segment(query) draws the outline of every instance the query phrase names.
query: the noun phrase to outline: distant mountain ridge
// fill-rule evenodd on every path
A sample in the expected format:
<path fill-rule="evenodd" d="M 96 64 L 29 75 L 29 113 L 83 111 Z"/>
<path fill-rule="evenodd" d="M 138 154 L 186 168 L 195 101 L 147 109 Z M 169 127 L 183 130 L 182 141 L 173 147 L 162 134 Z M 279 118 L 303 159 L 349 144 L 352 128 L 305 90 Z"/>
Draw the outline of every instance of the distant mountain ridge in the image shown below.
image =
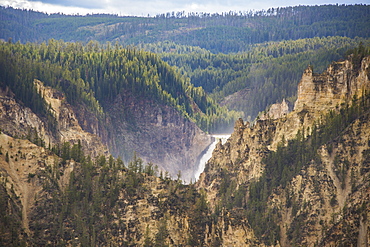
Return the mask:
<path fill-rule="evenodd" d="M 153 43 L 168 40 L 179 44 L 204 48 L 214 53 L 225 53 L 247 51 L 249 45 L 271 41 L 292 40 L 317 37 L 338 36 L 354 37 L 370 37 L 370 5 L 357 5 L 350 5 L 297 6 L 293 7 L 275 8 L 254 12 L 232 12 L 219 14 L 193 13 L 186 14 L 182 12 L 162 14 L 155 17 L 121 17 L 114 15 L 98 15 L 74 16 L 59 14 L 48 14 L 27 10 L 23 10 L 4 7 L 0 7 L 0 38 L 6 40 L 10 38 L 15 42 L 41 42 L 52 38 L 67 41 L 80 41 L 86 43 L 90 40 L 97 40 L 103 43 L 107 41 L 114 42 L 125 45 L 137 45 L 143 43 Z"/>
<path fill-rule="evenodd" d="M 367 44 L 370 36 L 370 6 L 361 4 L 348 5 L 297 6 L 271 9 L 253 12 L 231 12 L 219 14 L 195 13 L 187 13 L 182 12 L 161 14 L 154 17 L 137 17 L 97 14 L 85 16 L 56 14 L 50 14 L 4 7 L 0 7 L 0 38 L 6 41 L 35 42 L 42 43 L 51 39 L 85 43 L 97 41 L 103 44 L 110 42 L 112 46 L 117 45 L 135 47 L 156 53 L 166 62 L 179 68 L 195 87 L 200 87 L 218 103 L 231 110 L 242 112 L 245 118 L 252 120 L 270 105 L 280 101 L 284 98 L 292 104 L 295 100 L 296 88 L 302 70 L 309 64 L 313 65 L 317 71 L 322 71 L 333 61 L 344 58 L 347 50 L 358 46 L 360 42 Z M 215 128 L 206 121 L 198 121 L 198 126 L 204 130 L 211 131 Z M 204 104 L 199 104 L 203 112 L 208 107 Z M 229 130 L 233 129 L 231 124 Z"/>

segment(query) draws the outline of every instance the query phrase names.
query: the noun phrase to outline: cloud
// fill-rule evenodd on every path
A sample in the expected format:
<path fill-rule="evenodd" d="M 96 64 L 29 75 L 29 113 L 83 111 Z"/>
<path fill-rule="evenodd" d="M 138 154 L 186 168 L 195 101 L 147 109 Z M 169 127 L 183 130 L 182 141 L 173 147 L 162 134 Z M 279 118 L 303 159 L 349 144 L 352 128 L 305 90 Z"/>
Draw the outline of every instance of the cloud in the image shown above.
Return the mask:
<path fill-rule="evenodd" d="M 46 4 L 62 6 L 73 7 L 85 8 L 90 9 L 100 8 L 105 5 L 103 5 L 105 1 L 91 0 L 75 1 L 77 0 L 42 0 L 42 3 Z M 39 2 L 41 1 L 31 0 L 29 1 L 34 2 Z"/>
<path fill-rule="evenodd" d="M 92 13 L 109 13 L 104 8 L 100 8 L 97 4 L 95 9 L 93 4 L 90 4 L 90 7 L 83 7 L 83 5 L 78 4 L 70 5 L 66 5 L 63 0 L 58 3 L 60 4 L 52 3 L 48 3 L 49 0 L 46 0 L 46 2 L 37 1 L 21 0 L 0 0 L 0 6 L 10 6 L 14 8 L 27 9 L 48 13 L 54 13 L 77 14 L 83 14 L 81 15 Z M 58 2 L 59 1 L 50 1 L 51 2 Z"/>

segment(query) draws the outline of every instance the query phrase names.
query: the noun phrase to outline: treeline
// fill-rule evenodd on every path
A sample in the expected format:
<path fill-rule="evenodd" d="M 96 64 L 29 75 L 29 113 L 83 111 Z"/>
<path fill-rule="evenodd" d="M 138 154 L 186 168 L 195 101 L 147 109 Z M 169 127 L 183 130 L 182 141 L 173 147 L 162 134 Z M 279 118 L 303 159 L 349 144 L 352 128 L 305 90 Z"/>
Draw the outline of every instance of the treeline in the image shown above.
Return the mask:
<path fill-rule="evenodd" d="M 190 77 L 190 81 L 193 85 L 202 87 L 214 99 L 218 102 L 222 102 L 227 96 L 244 89 L 249 92 L 247 97 L 224 102 L 228 108 L 244 112 L 244 116 L 253 119 L 268 106 L 285 98 L 294 103 L 297 85 L 305 68 L 309 65 L 313 66 L 316 72 L 322 72 L 332 62 L 346 57 L 348 49 L 353 49 L 361 43 L 369 44 L 369 40 L 359 38 L 353 39 L 342 37 L 333 37 L 319 38 L 315 38 L 263 43 L 252 46 L 249 51 L 239 54 L 214 54 L 198 47 L 189 47 L 170 42 L 160 42 L 156 44 L 140 45 L 142 49 L 158 52 L 163 60 L 174 66 L 179 67 L 182 73 Z"/>
<path fill-rule="evenodd" d="M 30 42 L 42 42 L 52 38 L 57 39 L 62 39 L 70 41 L 74 40 L 79 41 L 88 41 L 88 37 L 95 34 L 85 30 L 83 31 L 77 31 L 82 26 L 92 26 L 104 23 L 107 25 L 113 24 L 122 20 L 115 15 L 105 15 L 103 14 L 83 16 L 79 15 L 67 15 L 60 13 L 48 14 L 31 10 L 21 9 L 15 9 L 11 7 L 0 6 L 0 38 L 6 40 L 10 39 L 14 42 L 19 41 L 23 43 Z"/>
<path fill-rule="evenodd" d="M 168 40 L 183 45 L 198 46 L 214 53 L 234 53 L 248 50 L 250 45 L 260 43 L 272 41 L 291 40 L 316 37 L 343 36 L 352 38 L 359 37 L 369 37 L 370 31 L 368 27 L 370 8 L 366 5 L 355 5 L 351 6 L 341 5 L 326 5 L 324 6 L 301 6 L 271 9 L 253 12 L 232 12 L 218 14 L 198 13 L 190 13 L 186 15 L 182 12 L 162 14 L 153 19 L 146 19 L 141 27 L 139 23 L 131 24 L 123 23 L 117 25 L 116 30 L 111 30 L 111 35 L 116 34 L 117 40 L 131 44 L 150 43 Z M 134 25 L 135 34 L 131 35 L 125 32 L 127 26 L 131 27 Z M 151 29 L 146 30 L 145 26 Z"/>
<path fill-rule="evenodd" d="M 51 38 L 69 41 L 78 41 L 87 42 L 92 39 L 102 42 L 111 41 L 117 41 L 121 44 L 128 44 L 137 45 L 141 43 L 153 43 L 168 40 L 184 45 L 197 46 L 204 48 L 214 53 L 227 53 L 245 51 L 249 49 L 249 45 L 271 41 L 291 40 L 316 37 L 341 36 L 353 38 L 370 36 L 370 5 L 353 5 L 298 6 L 294 7 L 274 8 L 267 10 L 252 12 L 231 12 L 218 14 L 173 12 L 152 17 L 119 17 L 115 15 L 100 15 L 74 16 L 58 14 L 49 15 L 32 11 L 1 7 L 0 12 L 1 28 L 0 38 L 7 40 L 11 38 L 15 41 L 28 42 L 43 41 Z"/>
<path fill-rule="evenodd" d="M 85 45 L 78 43 L 66 43 L 62 41 L 49 40 L 49 42 L 38 44 L 28 43 L 24 45 L 19 43 L 3 42 L 0 46 L 0 80 L 2 87 L 9 86 L 19 99 L 28 106 L 45 115 L 49 112 L 41 95 L 37 92 L 33 83 L 33 79 L 39 79 L 47 85 L 58 89 L 65 93 L 69 103 L 76 105 L 83 103 L 89 107 L 98 117 L 104 115 L 104 108 L 109 107 L 109 105 L 122 90 L 128 90 L 138 97 L 145 97 L 161 103 L 167 104 L 173 107 L 186 117 L 195 120 L 203 130 L 213 132 L 233 124 L 234 120 L 239 116 L 236 112 L 230 112 L 225 108 L 220 107 L 199 87 L 195 87 L 182 75 L 174 68 L 165 63 L 155 54 L 132 48 L 124 48 L 118 44 L 112 45 L 108 42 L 105 46 L 92 41 Z"/>

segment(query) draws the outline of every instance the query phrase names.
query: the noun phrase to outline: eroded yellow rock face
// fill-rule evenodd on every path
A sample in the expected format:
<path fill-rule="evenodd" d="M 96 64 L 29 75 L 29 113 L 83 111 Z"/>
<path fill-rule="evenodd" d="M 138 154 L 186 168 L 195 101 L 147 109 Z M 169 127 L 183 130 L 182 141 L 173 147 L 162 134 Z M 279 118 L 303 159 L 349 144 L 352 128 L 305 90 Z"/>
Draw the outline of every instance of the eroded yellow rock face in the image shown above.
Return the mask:
<path fill-rule="evenodd" d="M 259 118 L 262 120 L 271 119 L 276 119 L 284 117 L 285 115 L 289 113 L 289 107 L 284 98 L 283 101 L 280 103 L 276 103 L 271 105 L 266 113 L 261 115 Z"/>
<path fill-rule="evenodd" d="M 310 67 L 306 70 L 299 85 L 297 101 L 293 112 L 280 114 L 282 108 L 275 114 L 251 124 L 240 119 L 235 123 L 234 132 L 225 144 L 218 143 L 212 157 L 196 185 L 198 191 L 169 180 L 143 174 L 141 178 L 142 183 L 133 194 L 128 192 L 131 180 L 126 179 L 131 175 L 124 169 L 117 169 L 114 182 L 102 177 L 108 187 L 120 182 L 115 201 L 108 216 L 99 211 L 97 218 L 103 220 L 106 227 L 106 235 L 112 245 L 144 245 L 146 236 L 153 241 L 162 226 L 166 225 L 166 243 L 172 246 L 190 246 L 191 234 L 204 239 L 196 240 L 206 246 L 266 246 L 263 240 L 257 237 L 243 210 L 249 195 L 250 184 L 260 178 L 266 168 L 263 159 L 271 151 L 277 150 L 278 145 L 285 145 L 299 134 L 303 137 L 311 135 L 313 124 L 318 123 L 329 110 L 339 110 L 343 102 L 350 103 L 355 95 L 362 96 L 369 87 L 369 71 L 370 57 L 363 59 L 360 71 L 353 71 L 352 64 L 347 61 L 332 64 L 327 71 L 320 75 L 314 74 Z M 338 137 L 319 147 L 316 157 L 307 164 L 283 186 L 275 188 L 268 197 L 267 206 L 274 214 L 274 221 L 279 227 L 279 239 L 273 246 L 367 246 L 370 240 L 370 111 L 366 111 L 350 124 Z M 30 215 L 43 217 L 42 224 L 47 225 L 48 215 L 36 208 L 43 204 L 54 207 L 52 198 L 59 195 L 48 186 L 49 182 L 56 181 L 59 194 L 67 191 L 71 175 L 84 176 L 81 165 L 71 160 L 60 166 L 60 159 L 49 151 L 28 141 L 15 138 L 28 134 L 24 129 L 36 128 L 42 137 L 52 144 L 60 140 L 74 143 L 81 140 L 87 154 L 96 154 L 104 148 L 95 135 L 83 131 L 72 108 L 65 102 L 64 96 L 36 81 L 39 90 L 44 96 L 58 122 L 58 134 L 49 133 L 40 118 L 5 94 L 0 99 L 0 121 L 4 132 L 0 136 L 0 165 L 1 185 L 5 186 L 9 195 L 13 193 L 16 198 L 9 197 L 9 202 L 18 198 L 22 216 L 21 221 L 26 233 L 32 236 Z M 242 197 L 242 203 L 235 208 L 219 207 L 222 196 L 221 190 L 230 192 L 231 198 Z M 153 125 L 165 127 L 163 112 L 155 112 Z M 107 167 L 96 167 L 92 176 L 99 178 L 100 173 L 110 171 Z M 70 233 L 76 233 L 67 218 L 62 224 Z M 201 207 L 200 194 L 205 194 L 209 208 Z M 39 234 L 52 242 L 53 238 L 46 230 Z M 74 235 L 65 242 L 71 246 L 76 239 Z M 235 195 L 241 186 L 245 189 L 242 195 Z M 108 199 L 103 206 L 110 204 Z M 196 228 L 202 232 L 194 232 Z"/>
<path fill-rule="evenodd" d="M 281 228 L 282 246 L 289 246 L 293 239 L 301 244 L 310 246 L 314 243 L 319 243 L 323 246 L 335 246 L 340 243 L 355 244 L 362 246 L 370 240 L 367 229 L 370 225 L 368 221 L 364 221 L 362 217 L 368 217 L 370 192 L 368 155 L 370 148 L 368 141 L 370 137 L 369 112 L 346 129 L 341 138 L 321 147 L 318 153 L 320 162 L 313 161 L 289 182 L 285 189 L 281 188 L 271 196 L 270 205 L 272 209 L 278 209 L 281 214 L 280 224 Z M 292 200 L 288 203 L 287 194 Z M 297 230 L 298 224 L 302 228 Z"/>
<path fill-rule="evenodd" d="M 308 67 L 303 74 L 300 82 L 298 86 L 297 100 L 294 107 L 295 112 L 306 108 L 313 112 L 327 111 L 341 105 L 341 103 L 352 100 L 353 96 L 361 97 L 367 89 L 367 92 L 370 88 L 368 74 L 369 64 L 370 57 L 365 57 L 362 62 L 360 72 L 354 71 L 353 65 L 351 61 L 347 60 L 340 62 L 333 62 L 323 74 L 317 74 L 313 73 L 312 68 Z"/>
<path fill-rule="evenodd" d="M 38 177 L 40 171 L 44 171 L 47 169 L 55 169 L 59 163 L 60 158 L 53 154 L 48 150 L 42 147 L 36 145 L 27 140 L 15 139 L 3 133 L 0 136 L 0 145 L 1 149 L 0 162 L 0 173 L 1 183 L 4 183 L 8 191 L 13 191 L 16 196 L 20 199 L 22 210 L 22 226 L 28 235 L 30 233 L 29 226 L 30 218 L 30 214 L 35 208 L 35 202 L 43 189 L 43 185 L 41 181 L 45 178 L 41 177 Z M 72 168 L 73 171 L 73 161 L 65 165 L 67 166 L 62 176 L 59 181 L 61 187 L 65 187 L 69 182 L 69 175 Z"/>
<path fill-rule="evenodd" d="M 67 103 L 64 95 L 58 91 L 52 88 L 44 86 L 42 82 L 35 80 L 34 82 L 37 87 L 38 92 L 40 92 L 49 106 L 49 109 L 56 119 L 56 127 L 54 131 L 48 129 L 44 121 L 30 109 L 20 104 L 13 98 L 8 96 L 3 92 L 1 93 L 0 102 L 0 120 L 2 131 L 12 136 L 17 137 L 24 138 L 32 132 L 33 133 L 37 132 L 37 134 L 41 140 L 45 143 L 45 147 L 51 147 L 59 143 L 68 142 L 75 145 L 80 140 L 85 153 L 94 157 L 108 153 L 107 147 L 103 145 L 98 136 L 85 131 L 81 127 L 71 106 Z"/>
<path fill-rule="evenodd" d="M 313 162 L 292 179 L 287 187 L 276 190 L 269 200 L 270 209 L 278 211 L 281 216 L 279 224 L 281 231 L 279 245 L 284 246 L 290 246 L 294 244 L 312 246 L 320 242 L 324 246 L 331 246 L 341 239 L 334 234 L 347 232 L 358 239 L 359 246 L 363 243 L 370 241 L 368 228 L 370 224 L 364 219 L 369 213 L 369 209 L 363 210 L 364 216 L 356 216 L 347 211 L 350 204 L 354 211 L 362 205 L 369 205 L 365 198 L 369 197 L 370 186 L 368 180 L 367 150 L 369 149 L 370 117 L 367 113 L 348 128 L 341 139 L 329 144 L 322 146 L 319 152 L 320 162 Z M 370 89 L 369 73 L 370 57 L 364 57 L 359 71 L 354 71 L 352 62 L 347 60 L 333 63 L 323 74 L 315 74 L 310 66 L 306 69 L 298 86 L 297 100 L 293 111 L 287 114 L 269 114 L 252 125 L 241 120 L 236 122 L 233 134 L 225 144 L 218 144 L 212 156 L 198 182 L 197 186 L 206 190 L 210 204 L 215 208 L 220 201 L 220 189 L 224 180 L 223 174 L 230 174 L 232 183 L 236 183 L 236 188 L 242 184 L 248 186 L 250 182 L 255 181 L 263 174 L 264 166 L 262 160 L 266 155 L 268 151 L 275 151 L 278 145 L 286 145 L 288 141 L 296 138 L 298 133 L 304 137 L 312 134 L 312 126 L 322 121 L 322 116 L 331 110 L 338 111 L 344 102 L 351 105 L 353 99 L 361 97 Z M 342 230 L 347 224 L 351 225 L 353 231 Z M 290 200 L 287 204 L 287 195 L 294 200 L 294 211 Z M 301 238 L 297 239 L 297 231 L 299 231 Z M 229 243 L 227 236 L 223 243 Z M 273 106 L 273 110 L 281 107 Z"/>
<path fill-rule="evenodd" d="M 107 147 L 101 142 L 100 138 L 96 135 L 83 130 L 77 118 L 75 113 L 72 108 L 67 102 L 64 95 L 60 92 L 50 87 L 45 86 L 41 81 L 35 80 L 34 82 L 38 90 L 44 98 L 46 102 L 50 106 L 50 110 L 55 117 L 57 121 L 57 133 L 53 133 L 57 138 L 57 143 L 69 142 L 73 144 L 77 144 L 79 139 L 83 147 L 85 153 L 95 157 L 99 155 L 107 155 L 108 151 Z M 48 139 L 53 139 L 50 135 Z"/>

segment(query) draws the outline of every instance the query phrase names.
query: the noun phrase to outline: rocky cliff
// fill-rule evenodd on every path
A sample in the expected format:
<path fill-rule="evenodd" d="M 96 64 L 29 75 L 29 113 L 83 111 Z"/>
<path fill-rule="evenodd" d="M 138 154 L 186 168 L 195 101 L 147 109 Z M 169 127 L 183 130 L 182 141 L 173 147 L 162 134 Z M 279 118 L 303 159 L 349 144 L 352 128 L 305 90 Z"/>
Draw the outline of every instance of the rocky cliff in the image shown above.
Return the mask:
<path fill-rule="evenodd" d="M 267 244 L 286 246 L 340 246 L 366 246 L 370 240 L 369 233 L 369 223 L 366 219 L 369 212 L 369 174 L 367 158 L 369 134 L 370 130 L 368 124 L 370 115 L 366 103 L 359 103 L 359 98 L 366 102 L 370 84 L 370 57 L 365 57 L 356 71 L 351 60 L 335 62 L 322 74 L 315 74 L 310 66 L 304 73 L 298 87 L 298 97 L 293 111 L 279 118 L 271 117 L 258 121 L 252 125 L 241 120 L 237 121 L 233 134 L 225 144 L 218 144 L 196 186 L 206 190 L 210 204 L 216 211 L 221 205 L 240 204 L 236 207 L 229 207 L 230 212 L 245 211 L 244 215 L 248 215 L 247 206 L 254 207 L 251 203 L 251 193 L 260 193 L 261 198 L 267 196 L 266 209 L 261 211 L 263 217 L 271 217 L 276 224 L 277 234 L 270 234 L 252 225 L 252 232 L 258 235 L 258 239 Z M 266 168 L 277 170 L 276 166 L 280 166 L 279 159 L 270 167 L 266 167 L 269 158 L 278 156 L 283 152 L 290 153 L 296 140 L 304 140 L 308 143 L 316 143 L 316 132 L 322 137 L 325 130 L 325 124 L 335 124 L 327 119 L 348 120 L 348 112 L 359 112 L 344 130 L 317 148 L 309 161 L 298 168 L 289 181 L 271 189 L 270 195 L 264 195 L 272 182 L 284 175 L 276 173 L 269 174 Z M 287 157 L 288 163 L 283 163 L 283 166 L 293 166 L 294 159 Z M 248 237 L 244 235 L 236 240 L 241 246 Z M 265 185 L 261 185 L 262 190 L 258 192 L 259 181 L 265 181 Z M 235 229 L 246 228 L 241 223 Z M 225 182 L 232 190 L 225 188 Z M 239 197 L 240 203 L 235 199 Z M 284 174 L 290 174 L 284 170 Z"/>
<path fill-rule="evenodd" d="M 362 61 L 359 70 L 355 70 L 354 65 L 350 60 L 341 61 L 332 63 L 324 73 L 320 74 L 315 74 L 310 66 L 306 69 L 298 86 L 298 97 L 294 109 L 298 111 L 304 108 L 308 108 L 312 111 L 318 112 L 321 110 L 326 111 L 338 106 L 345 101 L 351 100 L 354 95 L 361 97 L 369 88 L 368 82 L 369 64 L 369 58 L 365 57 Z"/>
<path fill-rule="evenodd" d="M 282 117 L 290 112 L 289 109 L 288 103 L 287 103 L 284 98 L 283 101 L 280 103 L 276 103 L 271 105 L 267 111 L 267 112 L 258 117 L 262 120 L 271 119 L 275 119 L 282 118 Z"/>
<path fill-rule="evenodd" d="M 128 246 L 368 246 L 370 239 L 370 162 L 370 98 L 367 93 L 370 85 L 370 57 L 365 57 L 360 65 L 355 67 L 352 61 L 333 63 L 324 74 L 313 74 L 311 67 L 305 71 L 301 80 L 294 110 L 279 117 L 270 117 L 251 124 L 240 119 L 235 123 L 234 132 L 225 144 L 219 143 L 196 184 L 183 185 L 180 179 L 172 180 L 157 173 L 151 164 L 146 165 L 140 158 L 135 157 L 126 168 L 121 160 L 99 155 L 94 161 L 87 156 L 76 155 L 81 149 L 92 156 L 96 150 L 106 150 L 94 141 L 98 136 L 83 131 L 62 95 L 38 82 L 38 86 L 59 121 L 57 127 L 58 133 L 50 133 L 40 118 L 13 100 L 9 92 L 3 92 L 1 104 L 0 166 L 0 245 L 39 245 L 87 246 L 101 245 Z M 175 112 L 152 101 L 139 101 L 128 94 L 121 94 L 112 107 L 108 124 L 114 123 L 116 137 L 124 137 L 127 130 L 136 126 L 142 131 L 127 137 L 149 139 L 144 146 L 163 145 L 164 140 L 153 136 L 166 134 L 181 138 L 176 132 L 180 130 L 190 134 L 191 138 L 178 141 L 185 147 L 203 139 L 197 139 L 197 130 L 188 122 L 176 117 Z M 33 131 L 52 144 L 60 140 L 81 143 L 73 145 L 74 152 L 51 152 L 37 137 L 27 138 Z M 121 144 L 136 149 L 127 142 L 116 143 L 117 153 Z M 132 121 L 120 122 L 121 116 Z M 98 126 L 84 122 L 93 129 Z M 168 115 L 175 121 L 167 121 Z M 146 107 L 148 102 L 152 104 L 151 108 Z"/>
<path fill-rule="evenodd" d="M 168 171 L 174 179 L 181 170 L 182 178 L 188 182 L 192 179 L 194 180 L 198 156 L 211 144 L 211 137 L 198 128 L 195 124 L 179 114 L 179 112 L 170 106 L 164 105 L 150 99 L 145 99 L 136 97 L 129 92 L 125 91 L 118 95 L 108 112 L 110 119 L 110 125 L 114 127 L 109 130 L 110 134 L 109 138 L 112 145 L 111 151 L 116 157 L 120 156 L 128 162 L 135 152 L 146 162 L 150 162 L 157 166 L 164 171 Z"/>
<path fill-rule="evenodd" d="M 163 172 L 167 171 L 174 178 L 181 170 L 182 178 L 188 182 L 193 179 L 198 157 L 211 142 L 211 138 L 198 128 L 195 124 L 179 114 L 176 110 L 166 105 L 160 104 L 152 100 L 139 98 L 126 91 L 116 97 L 105 117 L 100 120 L 82 105 L 73 107 L 67 102 L 64 94 L 52 88 L 44 86 L 42 82 L 35 80 L 38 92 L 43 96 L 56 120 L 57 125 L 55 130 L 51 130 L 44 120 L 35 114 L 28 108 L 16 102 L 9 93 L 3 92 L 1 100 L 1 112 L 0 119 L 3 131 L 11 136 L 24 137 L 37 134 L 39 139 L 43 141 L 46 147 L 66 142 L 75 144 L 81 139 L 85 153 L 95 157 L 101 154 L 108 155 L 108 150 L 116 157 L 121 157 L 127 164 L 135 153 L 143 159 L 145 163 L 150 162 L 159 167 Z"/>
<path fill-rule="evenodd" d="M 51 128 L 47 125 L 47 121 L 41 118 L 29 109 L 18 102 L 11 96 L 11 93 L 3 91 L 0 101 L 0 119 L 2 131 L 7 134 L 14 137 L 19 138 L 31 139 L 41 145 L 47 147 L 51 147 L 67 142 L 73 144 L 77 144 L 80 139 L 81 144 L 85 153 L 95 157 L 102 154 L 108 155 L 107 147 L 103 144 L 98 136 L 83 130 L 78 121 L 75 113 L 66 100 L 64 95 L 58 91 L 50 87 L 46 87 L 42 82 L 35 80 L 34 82 L 38 90 L 42 95 L 49 107 L 49 111 L 54 115 L 56 121 L 55 128 Z"/>

